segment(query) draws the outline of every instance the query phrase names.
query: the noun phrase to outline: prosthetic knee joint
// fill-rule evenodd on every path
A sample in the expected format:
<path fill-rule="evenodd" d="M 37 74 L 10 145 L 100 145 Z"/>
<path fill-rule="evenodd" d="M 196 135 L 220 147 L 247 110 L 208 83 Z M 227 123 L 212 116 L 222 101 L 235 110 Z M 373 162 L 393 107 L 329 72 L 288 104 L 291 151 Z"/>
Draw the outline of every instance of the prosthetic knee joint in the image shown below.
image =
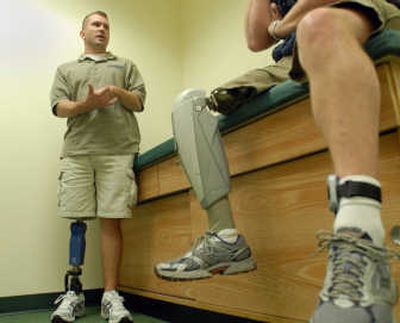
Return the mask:
<path fill-rule="evenodd" d="M 329 210 L 335 213 L 336 215 L 339 210 L 340 202 L 340 198 L 362 197 L 369 198 L 374 200 L 380 203 L 382 202 L 381 193 L 381 188 L 375 185 L 363 182 L 351 181 L 347 181 L 341 184 L 339 183 L 340 179 L 337 175 L 329 175 L 327 179 L 328 194 L 329 206 Z"/>
<path fill-rule="evenodd" d="M 204 90 L 194 89 L 188 89 L 183 92 L 177 97 L 172 114 L 172 121 L 174 134 L 182 164 L 190 181 L 200 203 L 203 208 L 207 208 L 214 203 L 229 193 L 230 187 L 230 179 L 228 166 L 218 126 L 218 118 L 211 113 L 207 106 L 207 100 Z"/>
<path fill-rule="evenodd" d="M 66 272 L 64 280 L 65 291 L 73 291 L 76 293 L 82 293 L 82 285 L 80 281 L 79 277 L 82 273 L 81 267 L 79 266 L 83 265 L 86 245 L 85 239 L 85 235 L 87 226 L 83 221 L 79 220 L 70 224 L 70 229 L 71 235 L 70 239 L 69 250 L 69 259 L 70 269 Z"/>

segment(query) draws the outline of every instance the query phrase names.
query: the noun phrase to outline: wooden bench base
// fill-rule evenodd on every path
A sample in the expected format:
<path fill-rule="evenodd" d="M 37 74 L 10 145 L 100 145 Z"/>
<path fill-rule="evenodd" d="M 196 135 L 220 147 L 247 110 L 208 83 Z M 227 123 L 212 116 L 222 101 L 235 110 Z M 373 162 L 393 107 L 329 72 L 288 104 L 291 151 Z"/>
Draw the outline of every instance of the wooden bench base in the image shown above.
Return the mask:
<path fill-rule="evenodd" d="M 195 238 L 202 234 L 207 226 L 206 218 L 189 186 L 175 157 L 144 170 L 141 176 L 141 194 L 142 204 L 135 209 L 133 219 L 123 222 L 124 249 L 120 285 L 122 290 L 136 294 L 202 309 L 210 310 L 268 322 L 286 323 L 307 322 L 315 307 L 325 272 L 327 253 L 316 254 L 316 232 L 321 229 L 328 230 L 332 228 L 333 216 L 327 209 L 325 177 L 333 171 L 325 143 L 315 128 L 309 109 L 309 100 L 305 99 L 286 109 L 248 125 L 224 136 L 232 177 L 232 190 L 230 197 L 237 227 L 246 236 L 259 267 L 253 272 L 231 276 L 216 276 L 207 280 L 187 282 L 171 282 L 162 280 L 155 276 L 153 269 L 155 263 L 182 255 L 190 249 Z M 395 225 L 400 223 L 400 146 L 398 129 L 399 121 L 400 68 L 396 61 L 390 61 L 378 67 L 383 94 L 381 122 L 381 142 L 380 163 L 384 202 L 382 215 L 387 232 Z M 393 265 L 393 272 L 400 285 L 400 264 Z M 400 308 L 397 316 L 400 321 Z"/>

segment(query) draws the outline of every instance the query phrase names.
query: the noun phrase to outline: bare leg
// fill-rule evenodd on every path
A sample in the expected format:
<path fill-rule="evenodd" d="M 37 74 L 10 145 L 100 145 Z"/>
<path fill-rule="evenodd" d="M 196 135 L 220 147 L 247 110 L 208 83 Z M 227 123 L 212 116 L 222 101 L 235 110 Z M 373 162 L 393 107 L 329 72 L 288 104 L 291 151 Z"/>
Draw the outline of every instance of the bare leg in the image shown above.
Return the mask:
<path fill-rule="evenodd" d="M 380 90 L 377 76 L 374 65 L 363 49 L 363 44 L 369 36 L 373 28 L 372 24 L 364 15 L 352 10 L 339 8 L 319 8 L 308 14 L 300 24 L 298 30 L 298 35 L 300 60 L 310 80 L 311 92 L 311 100 L 315 119 L 328 143 L 336 174 L 346 180 L 351 180 L 362 177 L 364 182 L 378 186 L 378 170 Z M 383 245 L 384 231 L 380 215 L 380 202 L 360 197 L 349 199 L 345 198 L 341 199 L 339 210 L 335 222 L 335 231 L 345 227 L 357 227 L 368 233 L 376 244 Z"/>
<path fill-rule="evenodd" d="M 378 129 L 380 101 L 380 95 L 379 84 L 374 66 L 362 47 L 371 32 L 372 26 L 365 17 L 354 11 L 335 8 L 320 8 L 310 13 L 300 24 L 298 28 L 298 39 L 300 60 L 307 74 L 310 81 L 312 106 L 316 122 L 321 129 L 330 149 L 336 173 L 340 177 L 356 174 L 363 174 L 378 178 Z"/>
<path fill-rule="evenodd" d="M 372 26 L 362 14 L 347 9 L 329 8 L 319 8 L 309 13 L 298 26 L 298 39 L 300 59 L 310 81 L 312 106 L 316 122 L 328 143 L 336 174 L 352 181 L 357 178 L 362 178 L 364 183 L 379 185 L 378 178 L 378 134 L 380 99 L 380 89 L 374 65 L 363 50 L 362 45 L 371 33 Z M 329 261 L 326 278 L 320 294 L 318 305 L 311 320 L 312 323 L 356 322 L 361 323 L 372 322 L 393 323 L 393 308 L 396 301 L 396 284 L 391 280 L 385 253 L 381 248 L 383 243 L 383 228 L 380 217 L 380 203 L 373 199 L 361 196 L 341 198 L 335 222 L 336 235 L 333 239 L 330 235 L 319 237 L 330 249 Z M 376 281 L 385 281 L 385 284 L 375 284 Z M 360 300 L 372 300 L 367 304 Z"/>
<path fill-rule="evenodd" d="M 103 218 L 100 219 L 101 227 L 101 245 L 102 263 L 104 286 L 105 291 L 108 291 L 116 289 L 119 279 L 119 270 L 121 257 L 122 243 L 122 236 L 120 226 L 120 219 L 107 219 Z"/>

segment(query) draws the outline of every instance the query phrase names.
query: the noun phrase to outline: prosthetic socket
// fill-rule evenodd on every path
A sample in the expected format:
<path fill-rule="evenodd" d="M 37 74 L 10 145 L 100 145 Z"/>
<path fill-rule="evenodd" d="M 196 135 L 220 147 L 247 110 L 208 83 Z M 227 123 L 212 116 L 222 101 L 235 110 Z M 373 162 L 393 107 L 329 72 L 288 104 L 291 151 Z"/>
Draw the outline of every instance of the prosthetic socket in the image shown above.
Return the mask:
<path fill-rule="evenodd" d="M 70 269 L 66 272 L 64 280 L 65 291 L 73 291 L 76 293 L 82 293 L 82 285 L 78 277 L 83 273 L 80 266 L 83 265 L 84 260 L 86 243 L 85 242 L 85 236 L 87 225 L 83 222 L 78 220 L 78 221 L 71 223 L 70 228 L 71 233 L 69 249 L 69 259 Z"/>
<path fill-rule="evenodd" d="M 220 133 L 218 127 L 218 118 L 211 114 L 207 106 L 207 101 L 204 90 L 196 89 L 188 89 L 183 92 L 177 97 L 172 114 L 172 121 L 174 134 L 182 164 L 199 201 L 202 207 L 207 209 L 214 203 L 228 194 L 230 190 L 230 179 L 227 160 L 225 154 Z"/>
<path fill-rule="evenodd" d="M 340 178 L 335 175 L 329 175 L 327 178 L 328 195 L 329 205 L 329 210 L 337 214 L 340 204 L 340 200 L 342 197 L 346 198 L 357 197 L 355 196 L 369 198 L 375 200 L 380 203 L 382 202 L 381 193 L 381 188 L 372 184 L 367 183 L 363 182 L 351 181 L 347 181 L 343 184 L 339 184 Z"/>

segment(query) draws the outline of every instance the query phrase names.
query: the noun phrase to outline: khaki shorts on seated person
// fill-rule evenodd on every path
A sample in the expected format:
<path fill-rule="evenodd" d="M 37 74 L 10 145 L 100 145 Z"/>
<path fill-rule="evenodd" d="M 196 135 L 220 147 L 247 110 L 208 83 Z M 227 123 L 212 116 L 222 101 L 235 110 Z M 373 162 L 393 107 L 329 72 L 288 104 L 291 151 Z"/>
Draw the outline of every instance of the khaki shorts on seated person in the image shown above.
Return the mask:
<path fill-rule="evenodd" d="M 400 9 L 385 0 L 343 0 L 331 5 L 333 7 L 346 8 L 363 13 L 374 26 L 374 29 L 371 36 L 380 32 L 387 28 L 392 29 L 400 30 Z M 301 82 L 305 81 L 305 74 L 301 66 L 299 59 L 296 44 L 295 46 L 293 57 L 292 67 L 289 73 L 290 77 L 295 80 Z"/>
<path fill-rule="evenodd" d="M 276 62 L 269 64 L 264 67 L 251 70 L 242 75 L 227 82 L 221 85 L 220 88 L 225 89 L 231 89 L 249 86 L 255 88 L 258 94 L 290 78 L 297 81 L 302 82 L 306 82 L 305 74 L 300 64 L 296 47 L 292 56 L 287 56 Z M 395 6 L 383 0 L 344 0 L 330 5 L 336 7 L 349 8 L 363 13 L 372 22 L 375 27 L 373 34 L 376 34 L 386 28 L 396 29 L 400 30 L 400 10 Z"/>
<path fill-rule="evenodd" d="M 60 216 L 67 218 L 80 219 L 86 219 L 98 217 L 105 218 L 128 218 L 132 216 L 132 208 L 136 204 L 137 188 L 133 171 L 134 155 L 118 155 L 100 156 L 93 155 L 89 156 L 83 156 L 65 157 L 61 159 L 61 169 L 59 179 L 58 205 Z"/>

